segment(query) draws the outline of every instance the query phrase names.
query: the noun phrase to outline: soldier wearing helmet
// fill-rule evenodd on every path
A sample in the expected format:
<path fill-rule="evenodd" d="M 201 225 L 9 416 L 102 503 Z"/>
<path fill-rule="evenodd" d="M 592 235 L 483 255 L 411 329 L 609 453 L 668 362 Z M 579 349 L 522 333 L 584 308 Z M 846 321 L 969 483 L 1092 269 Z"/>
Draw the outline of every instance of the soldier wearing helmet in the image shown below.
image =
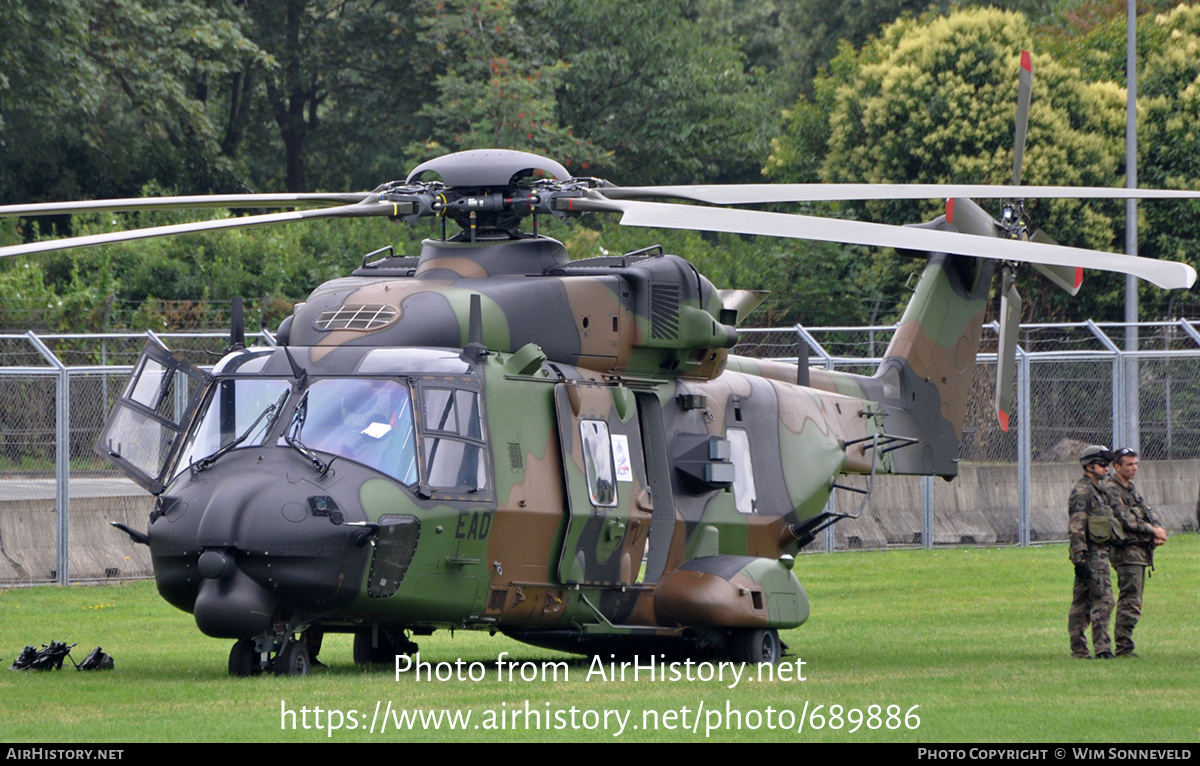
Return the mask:
<path fill-rule="evenodd" d="M 1138 471 L 1138 455 L 1133 449 L 1123 448 L 1114 454 L 1114 474 L 1108 478 L 1106 487 L 1115 503 L 1114 510 L 1125 533 L 1125 544 L 1112 549 L 1112 563 L 1117 570 L 1119 590 L 1114 631 L 1117 657 L 1136 657 L 1132 633 L 1140 616 L 1147 565 L 1152 569 L 1154 548 L 1166 542 L 1167 533 L 1155 511 L 1147 505 L 1132 482 Z"/>
<path fill-rule="evenodd" d="M 1092 627 L 1092 644 L 1096 659 L 1113 659 L 1109 628 L 1109 619 L 1114 606 L 1110 574 L 1110 547 L 1124 536 L 1123 528 L 1114 516 L 1113 503 L 1105 487 L 1105 481 L 1113 455 L 1104 445 L 1090 445 L 1081 452 L 1080 459 L 1084 474 L 1072 489 L 1068 502 L 1070 558 L 1075 567 L 1073 598 L 1068 617 L 1068 629 L 1073 657 L 1086 659 L 1090 657 L 1085 634 L 1089 622 Z"/>

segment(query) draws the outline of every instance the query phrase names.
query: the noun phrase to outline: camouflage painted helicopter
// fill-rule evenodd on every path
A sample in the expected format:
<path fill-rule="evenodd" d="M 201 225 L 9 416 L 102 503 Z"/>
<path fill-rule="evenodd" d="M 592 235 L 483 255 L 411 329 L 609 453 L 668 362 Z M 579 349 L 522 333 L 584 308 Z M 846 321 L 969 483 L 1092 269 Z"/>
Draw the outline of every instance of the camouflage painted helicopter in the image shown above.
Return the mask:
<path fill-rule="evenodd" d="M 1018 200 L 998 223 L 964 197 L 1038 196 L 1125 197 L 1131 191 L 1019 187 L 1020 138 L 1012 187 L 794 186 L 623 188 L 572 176 L 558 162 L 522 152 L 487 150 L 448 155 L 417 166 L 406 180 L 352 195 L 251 195 L 28 205 L 0 209 L 0 215 L 196 206 L 324 207 L 16 246 L 0 250 L 6 255 L 208 230 L 334 217 L 451 218 L 463 231 L 424 242 L 417 257 L 370 253 L 351 276 L 322 284 L 280 325 L 277 347 L 245 348 L 237 317 L 229 351 L 207 374 L 149 343 L 96 448 L 158 498 L 146 533 L 120 525 L 135 542 L 149 544 L 159 592 L 210 636 L 231 639 L 230 674 L 305 674 L 326 632 L 353 632 L 356 662 L 383 662 L 416 649 L 411 638 L 442 628 L 494 630 L 531 644 L 584 653 L 665 649 L 722 654 L 742 661 L 777 661 L 784 651 L 777 632 L 805 622 L 810 603 L 793 570 L 795 552 L 842 516 L 823 510 L 842 473 L 956 475 L 959 440 L 995 261 L 1004 273 L 1005 313 L 1014 315 L 1013 264 L 1030 263 L 1073 290 L 1083 267 L 1129 272 L 1168 288 L 1191 286 L 1196 276 L 1191 266 L 1031 242 Z M 587 212 L 620 212 L 623 224 L 722 231 L 879 245 L 929 253 L 927 266 L 877 373 L 863 376 L 733 356 L 738 324 L 761 300 L 760 292 L 718 290 L 686 260 L 651 247 L 617 256 L 571 261 L 561 243 L 537 233 L 537 215 L 574 216 Z M 950 196 L 946 216 L 920 227 L 900 227 L 716 207 L 783 200 Z M 647 202 L 647 198 L 687 199 L 703 206 Z M 187 408 L 173 407 L 179 385 L 187 388 Z M 1138 190 L 1136 196 L 1190 196 Z"/>

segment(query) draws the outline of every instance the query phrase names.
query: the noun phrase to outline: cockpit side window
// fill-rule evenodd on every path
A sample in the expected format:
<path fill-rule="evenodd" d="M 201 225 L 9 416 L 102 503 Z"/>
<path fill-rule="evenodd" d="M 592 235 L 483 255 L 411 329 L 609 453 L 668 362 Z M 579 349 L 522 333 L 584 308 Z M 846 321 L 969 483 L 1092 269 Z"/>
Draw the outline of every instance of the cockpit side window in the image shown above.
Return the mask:
<path fill-rule="evenodd" d="M 175 357 L 154 341 L 148 341 L 124 393 L 118 400 L 95 445 L 96 450 L 106 459 L 136 482 L 155 495 L 161 493 L 171 467 L 183 445 L 183 432 L 200 398 L 199 391 L 209 377 L 206 373 Z"/>

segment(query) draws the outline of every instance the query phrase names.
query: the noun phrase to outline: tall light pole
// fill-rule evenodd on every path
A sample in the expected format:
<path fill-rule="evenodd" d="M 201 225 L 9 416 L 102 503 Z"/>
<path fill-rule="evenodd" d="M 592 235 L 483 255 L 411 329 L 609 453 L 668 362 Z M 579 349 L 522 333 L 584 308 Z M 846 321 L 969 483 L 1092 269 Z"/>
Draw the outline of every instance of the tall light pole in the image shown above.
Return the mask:
<path fill-rule="evenodd" d="M 1137 73 L 1136 52 L 1137 23 L 1136 0 L 1127 0 L 1127 69 L 1126 188 L 1137 189 Z M 1124 446 L 1140 450 L 1138 364 L 1135 356 L 1126 359 L 1124 393 L 1125 403 Z M 1125 288 L 1125 320 L 1127 324 L 1125 338 L 1125 350 L 1132 352 L 1138 350 L 1138 329 L 1134 323 L 1139 321 L 1137 278 L 1127 274 Z M 1134 256 L 1138 254 L 1137 199 L 1126 199 L 1126 254 Z"/>

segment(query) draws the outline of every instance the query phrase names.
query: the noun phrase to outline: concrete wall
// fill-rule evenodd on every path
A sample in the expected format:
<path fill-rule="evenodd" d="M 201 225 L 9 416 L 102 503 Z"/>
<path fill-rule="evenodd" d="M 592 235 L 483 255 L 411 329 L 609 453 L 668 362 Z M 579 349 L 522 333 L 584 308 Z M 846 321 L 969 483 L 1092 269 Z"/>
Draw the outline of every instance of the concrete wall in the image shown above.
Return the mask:
<path fill-rule="evenodd" d="M 979 544 L 1013 544 L 1019 540 L 1016 465 L 962 464 L 959 475 L 952 483 L 933 478 L 933 544 L 938 545 Z M 867 548 L 922 544 L 922 476 L 879 476 L 870 500 L 859 518 L 843 520 L 834 527 L 837 548 Z M 1136 484 L 1149 503 L 1161 515 L 1169 532 L 1196 531 L 1200 526 L 1196 508 L 1200 494 L 1200 460 L 1143 462 Z M 1078 463 L 1033 464 L 1030 474 L 1030 541 L 1065 541 L 1067 536 L 1067 496 L 1075 481 L 1082 475 Z M 840 512 L 853 512 L 861 501 L 861 496 L 839 490 L 836 501 Z M 843 479 L 841 483 L 864 487 L 866 482 L 858 477 Z"/>
<path fill-rule="evenodd" d="M 69 574 L 72 580 L 96 580 L 147 577 L 152 574 L 148 547 L 141 545 L 133 545 L 127 535 L 111 526 L 109 521 L 119 521 L 144 532 L 155 499 L 129 483 L 129 489 L 122 488 L 114 494 L 95 495 L 85 491 L 70 500 L 69 557 Z M 6 491 L 0 500 L 0 583 L 54 582 L 57 578 L 57 531 L 58 518 L 55 499 L 42 497 L 15 499 Z"/>
<path fill-rule="evenodd" d="M 69 572 L 72 580 L 96 580 L 151 576 L 149 548 L 132 544 L 126 535 L 108 524 L 115 520 L 144 531 L 154 499 L 124 479 L 71 486 Z M 933 478 L 934 545 L 1013 544 L 1018 541 L 1016 465 L 964 464 L 953 483 Z M 53 582 L 57 575 L 57 518 L 51 485 L 40 482 L 0 494 L 0 524 L 0 583 Z M 837 549 L 921 545 L 923 477 L 879 476 L 869 502 L 859 518 L 843 520 L 833 527 Z M 1149 503 L 1160 513 L 1172 533 L 1197 530 L 1197 499 L 1200 488 L 1200 460 L 1144 462 L 1137 484 Z M 1066 496 L 1082 471 L 1076 463 L 1036 464 L 1031 469 L 1031 541 L 1065 541 L 1067 534 Z M 855 511 L 863 496 L 838 490 L 839 511 Z M 842 477 L 842 483 L 866 487 L 864 477 Z M 27 499 L 12 499 L 14 492 L 23 493 Z M 823 545 L 819 539 L 811 548 Z"/>

